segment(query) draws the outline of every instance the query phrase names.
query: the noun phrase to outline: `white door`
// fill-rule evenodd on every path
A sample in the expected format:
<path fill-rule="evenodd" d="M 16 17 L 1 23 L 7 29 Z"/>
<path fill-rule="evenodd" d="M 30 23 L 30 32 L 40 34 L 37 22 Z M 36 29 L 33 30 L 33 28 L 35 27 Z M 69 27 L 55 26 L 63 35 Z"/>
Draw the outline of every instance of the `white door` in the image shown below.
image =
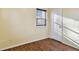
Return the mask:
<path fill-rule="evenodd" d="M 67 37 L 68 39 L 69 37 L 69 40 L 73 41 L 72 42 L 77 44 L 78 46 L 79 44 L 79 8 L 75 9 L 76 8 L 70 8 L 68 9 L 63 9 L 63 36 Z"/>
<path fill-rule="evenodd" d="M 51 37 L 57 40 L 61 40 L 62 38 L 62 9 L 58 8 L 54 9 L 54 11 L 51 16 L 52 17 L 51 20 Z"/>

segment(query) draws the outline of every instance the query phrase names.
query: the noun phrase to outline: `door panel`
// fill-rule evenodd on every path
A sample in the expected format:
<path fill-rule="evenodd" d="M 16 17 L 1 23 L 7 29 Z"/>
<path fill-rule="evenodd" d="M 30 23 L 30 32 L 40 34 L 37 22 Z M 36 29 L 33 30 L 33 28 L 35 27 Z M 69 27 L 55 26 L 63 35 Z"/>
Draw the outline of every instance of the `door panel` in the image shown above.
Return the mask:
<path fill-rule="evenodd" d="M 67 8 L 69 9 L 65 8 L 67 9 L 63 9 L 63 36 L 66 36 L 67 37 L 75 43 L 79 44 L 79 9 L 77 8 Z"/>
<path fill-rule="evenodd" d="M 53 20 L 54 20 L 53 23 L 54 24 L 53 27 L 53 37 L 58 40 L 61 40 L 62 38 L 62 25 L 61 27 L 62 23 L 62 9 L 60 8 L 56 8 L 58 9 L 54 9 Z"/>

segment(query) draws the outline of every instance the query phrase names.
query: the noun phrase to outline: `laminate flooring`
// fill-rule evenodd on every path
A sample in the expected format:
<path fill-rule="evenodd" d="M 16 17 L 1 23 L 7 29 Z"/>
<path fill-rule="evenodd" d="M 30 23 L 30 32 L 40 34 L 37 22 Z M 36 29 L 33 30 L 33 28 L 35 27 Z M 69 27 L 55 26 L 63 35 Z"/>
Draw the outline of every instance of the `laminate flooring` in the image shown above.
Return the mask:
<path fill-rule="evenodd" d="M 77 49 L 62 43 L 53 39 L 48 38 L 46 39 L 41 40 L 34 42 L 30 43 L 19 46 L 12 48 L 4 50 L 5 51 L 79 51 L 79 49 Z"/>

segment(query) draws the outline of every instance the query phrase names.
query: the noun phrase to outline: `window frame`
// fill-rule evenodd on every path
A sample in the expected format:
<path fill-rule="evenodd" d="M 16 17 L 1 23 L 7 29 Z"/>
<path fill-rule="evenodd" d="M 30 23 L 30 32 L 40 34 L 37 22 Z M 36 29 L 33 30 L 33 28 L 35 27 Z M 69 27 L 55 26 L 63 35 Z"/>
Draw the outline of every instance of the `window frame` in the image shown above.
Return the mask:
<path fill-rule="evenodd" d="M 36 11 L 36 26 L 46 26 L 46 12 L 47 10 L 37 8 Z M 45 12 L 45 18 L 38 18 L 38 14 L 37 16 L 38 13 L 38 9 L 39 10 L 43 12 Z M 44 25 L 42 24 L 38 24 L 39 20 L 38 22 L 39 19 L 44 20 Z"/>

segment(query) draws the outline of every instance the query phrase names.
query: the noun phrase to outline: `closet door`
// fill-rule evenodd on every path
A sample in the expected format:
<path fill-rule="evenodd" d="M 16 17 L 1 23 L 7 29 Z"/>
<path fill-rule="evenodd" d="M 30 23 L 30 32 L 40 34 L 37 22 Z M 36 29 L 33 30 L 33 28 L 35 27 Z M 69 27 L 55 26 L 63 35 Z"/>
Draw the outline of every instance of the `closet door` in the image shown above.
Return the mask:
<path fill-rule="evenodd" d="M 63 9 L 63 41 L 64 39 L 65 38 L 73 43 L 77 45 L 79 44 L 79 9 L 77 8 L 78 9 L 72 8 L 68 9 Z"/>
<path fill-rule="evenodd" d="M 54 39 L 59 40 L 59 42 L 62 38 L 62 9 L 60 8 L 56 8 L 55 10 L 54 8 L 53 19 L 53 35 Z"/>

